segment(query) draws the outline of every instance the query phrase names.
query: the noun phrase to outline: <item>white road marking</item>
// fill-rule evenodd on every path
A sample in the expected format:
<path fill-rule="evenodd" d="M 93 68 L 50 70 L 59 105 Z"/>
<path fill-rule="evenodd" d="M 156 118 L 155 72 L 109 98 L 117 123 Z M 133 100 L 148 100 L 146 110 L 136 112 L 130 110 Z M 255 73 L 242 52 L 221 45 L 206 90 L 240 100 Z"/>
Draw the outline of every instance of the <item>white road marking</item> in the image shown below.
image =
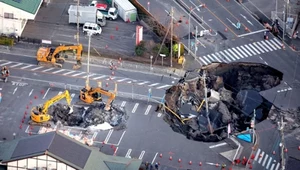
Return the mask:
<path fill-rule="evenodd" d="M 259 50 L 256 49 L 252 44 L 248 44 L 257 54 L 261 54 Z"/>
<path fill-rule="evenodd" d="M 213 62 L 209 60 L 207 56 L 205 56 L 202 58 L 206 61 L 208 62 L 206 63 L 210 63 Z"/>
<path fill-rule="evenodd" d="M 214 145 L 209 146 L 209 148 L 214 148 L 226 145 L 228 144 L 224 142 L 222 143 L 221 143 Z"/>
<path fill-rule="evenodd" d="M 245 58 L 244 57 L 241 53 L 238 52 L 240 51 L 238 51 L 234 48 L 231 49 L 238 54 L 241 58 Z"/>
<path fill-rule="evenodd" d="M 22 65 L 22 63 L 19 63 L 17 64 L 9 67 L 13 68 L 21 65 Z"/>
<path fill-rule="evenodd" d="M 30 126 L 28 125 L 25 131 L 25 133 L 29 133 L 29 130 L 28 130 Z"/>
<path fill-rule="evenodd" d="M 273 40 L 268 41 L 270 42 L 276 47 L 279 49 L 281 49 L 281 46 L 280 46 Z"/>
<path fill-rule="evenodd" d="M 52 73 L 54 74 L 65 71 L 65 69 L 61 69 L 59 70 L 58 70 Z"/>
<path fill-rule="evenodd" d="M 149 112 L 152 106 L 153 105 L 148 105 L 148 106 L 144 114 L 147 115 L 148 115 Z"/>
<path fill-rule="evenodd" d="M 68 72 L 63 74 L 64 75 L 68 75 L 74 73 L 76 71 L 72 71 Z"/>
<path fill-rule="evenodd" d="M 132 113 L 135 113 L 139 104 L 140 103 L 136 103 L 134 106 L 133 110 L 132 108 Z"/>
<path fill-rule="evenodd" d="M 42 66 L 39 67 L 31 69 L 32 71 L 37 70 L 43 68 Z"/>
<path fill-rule="evenodd" d="M 147 85 L 151 87 L 158 85 L 160 83 L 155 83 L 153 84 Z"/>
<path fill-rule="evenodd" d="M 110 77 L 105 80 L 109 81 L 107 80 L 113 80 L 117 77 Z"/>
<path fill-rule="evenodd" d="M 243 46 L 240 46 L 249 55 L 249 57 L 253 55 L 256 55 L 256 53 L 254 51 L 252 51 L 252 49 L 246 45 Z M 250 52 L 252 52 L 252 54 Z M 244 47 L 244 46 L 246 46 Z M 246 49 L 246 48 L 248 48 Z M 247 49 L 249 49 L 247 50 Z M 250 50 L 248 51 L 248 50 Z M 249 51 L 251 51 L 249 52 Z"/>
<path fill-rule="evenodd" d="M 93 80 L 101 79 L 102 78 L 107 77 L 105 75 L 101 75 L 103 76 L 93 78 Z"/>
<path fill-rule="evenodd" d="M 97 137 L 98 133 L 99 132 L 94 132 L 93 137 L 92 135 L 92 140 L 93 140 Z"/>
<path fill-rule="evenodd" d="M 116 156 L 117 150 L 118 152 L 118 147 L 116 147 L 116 148 L 113 155 Z"/>
<path fill-rule="evenodd" d="M 237 60 L 233 57 L 232 57 L 230 53 L 229 53 L 225 50 L 224 49 L 224 53 L 226 53 L 226 55 L 232 59 L 232 60 L 233 61 Z M 231 61 L 231 60 L 228 60 L 230 61 Z"/>
<path fill-rule="evenodd" d="M 273 163 L 270 169 L 271 170 L 273 170 L 274 166 L 275 168 L 275 163 L 274 165 Z"/>
<path fill-rule="evenodd" d="M 28 65 L 23 67 L 20 69 L 25 69 L 30 67 L 34 65 Z"/>
<path fill-rule="evenodd" d="M 157 117 L 161 117 L 162 114 L 160 113 L 158 113 Z"/>
<path fill-rule="evenodd" d="M 270 51 L 274 51 L 273 50 L 271 47 L 270 48 L 268 44 L 266 44 L 266 41 L 261 41 L 261 43 L 267 47 Z"/>
<path fill-rule="evenodd" d="M 145 82 L 137 83 L 138 85 L 142 85 L 148 83 L 150 81 L 143 81 Z"/>
<path fill-rule="evenodd" d="M 13 92 L 14 95 L 16 91 L 17 91 L 18 87 L 16 87 Z"/>
<path fill-rule="evenodd" d="M 73 77 L 78 76 L 85 73 L 86 72 L 82 72 L 72 75 Z"/>
<path fill-rule="evenodd" d="M 7 62 L 0 65 L 0 66 L 4 66 L 12 63 L 13 62 Z"/>
<path fill-rule="evenodd" d="M 124 131 L 121 136 L 118 142 L 117 146 L 119 146 L 126 132 L 127 131 Z"/>
<path fill-rule="evenodd" d="M 277 44 L 281 46 L 282 45 L 282 41 L 281 43 L 277 38 L 273 38 L 273 39 Z"/>
<path fill-rule="evenodd" d="M 205 65 L 209 64 L 206 62 L 206 60 L 205 62 L 203 58 L 206 56 L 203 56 L 203 57 L 199 57 L 200 61 Z"/>
<path fill-rule="evenodd" d="M 145 153 L 145 151 L 143 150 L 140 155 L 138 159 L 142 160 L 143 157 Z"/>
<path fill-rule="evenodd" d="M 222 62 L 215 54 L 211 54 L 218 62 Z"/>
<path fill-rule="evenodd" d="M 241 52 L 243 56 L 248 57 L 246 53 L 244 51 L 238 47 L 236 47 L 237 50 Z"/>
<path fill-rule="evenodd" d="M 212 62 L 215 60 L 209 55 L 206 56 L 210 59 L 211 63 Z"/>
<path fill-rule="evenodd" d="M 47 69 L 42 71 L 42 72 L 46 72 L 54 69 L 55 68 L 51 68 Z"/>
<path fill-rule="evenodd" d="M 222 56 L 226 58 L 227 61 L 232 61 L 221 51 L 218 52 L 222 55 Z"/>
<path fill-rule="evenodd" d="M 124 107 L 126 103 L 126 101 L 124 101 L 121 103 L 121 107 Z"/>
<path fill-rule="evenodd" d="M 232 52 L 232 54 L 236 59 L 240 59 L 231 49 L 227 49 L 231 54 Z"/>
<path fill-rule="evenodd" d="M 267 164 L 266 169 L 268 169 L 271 163 L 272 159 L 272 157 L 269 157 L 269 160 Z"/>
<path fill-rule="evenodd" d="M 278 170 L 280 166 L 280 163 L 277 163 L 277 165 L 275 169 L 276 170 Z"/>
<path fill-rule="evenodd" d="M 162 85 L 164 86 L 157 87 L 157 89 L 161 89 L 172 85 Z"/>
<path fill-rule="evenodd" d="M 262 164 L 262 166 L 265 166 L 265 164 L 269 156 L 267 153 Z"/>
<path fill-rule="evenodd" d="M 264 46 L 262 42 L 264 42 L 262 41 L 260 42 L 256 42 L 257 45 L 261 47 L 263 48 L 261 49 L 263 49 L 267 52 L 269 52 L 269 50 Z"/>
<path fill-rule="evenodd" d="M 32 89 L 29 94 L 30 97 L 34 89 Z"/>
<path fill-rule="evenodd" d="M 255 159 L 254 159 L 256 162 L 260 154 L 261 150 L 260 148 L 259 148 L 255 156 Z"/>
<path fill-rule="evenodd" d="M 258 43 L 252 43 L 252 45 L 254 45 L 260 52 L 264 53 L 266 52 L 262 49 L 261 48 L 261 47 L 256 44 Z"/>
<path fill-rule="evenodd" d="M 152 164 L 153 164 L 158 154 L 159 153 L 156 153 L 151 163 Z"/>
<path fill-rule="evenodd" d="M 109 140 L 113 132 L 113 129 L 111 129 L 108 133 L 104 141 L 104 143 L 108 143 Z"/>
<path fill-rule="evenodd" d="M 131 158 L 130 155 L 132 151 L 132 149 L 128 149 L 128 150 L 125 156 L 127 158 Z"/>
<path fill-rule="evenodd" d="M 267 44 L 275 50 L 277 50 L 276 46 L 274 45 L 269 41 L 265 41 L 266 45 Z"/>
<path fill-rule="evenodd" d="M 121 82 L 127 80 L 129 78 L 122 78 L 124 79 L 117 80 L 117 82 Z"/>
<path fill-rule="evenodd" d="M 263 151 L 261 155 L 263 155 L 259 158 L 258 163 L 260 164 L 264 156 L 265 152 Z"/>

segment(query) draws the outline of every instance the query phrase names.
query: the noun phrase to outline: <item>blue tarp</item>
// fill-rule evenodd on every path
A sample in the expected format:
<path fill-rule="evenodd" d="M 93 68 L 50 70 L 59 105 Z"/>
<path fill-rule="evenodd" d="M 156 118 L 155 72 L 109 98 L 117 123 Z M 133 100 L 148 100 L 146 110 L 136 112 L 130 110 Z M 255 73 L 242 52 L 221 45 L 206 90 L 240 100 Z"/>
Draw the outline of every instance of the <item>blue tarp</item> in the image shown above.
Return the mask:
<path fill-rule="evenodd" d="M 238 137 L 237 138 L 250 143 L 252 142 L 252 135 L 250 134 L 240 134 L 236 136 Z"/>

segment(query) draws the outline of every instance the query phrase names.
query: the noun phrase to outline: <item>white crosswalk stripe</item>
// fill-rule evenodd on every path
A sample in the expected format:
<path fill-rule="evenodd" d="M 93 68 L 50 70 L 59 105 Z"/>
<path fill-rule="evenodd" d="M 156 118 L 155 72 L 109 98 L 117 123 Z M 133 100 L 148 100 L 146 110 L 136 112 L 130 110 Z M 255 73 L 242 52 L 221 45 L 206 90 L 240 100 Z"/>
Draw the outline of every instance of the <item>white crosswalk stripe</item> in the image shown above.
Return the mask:
<path fill-rule="evenodd" d="M 265 166 L 265 164 L 267 160 L 267 159 L 269 156 L 267 153 L 262 164 L 262 166 Z"/>
<path fill-rule="evenodd" d="M 258 161 L 259 165 L 260 164 L 264 156 L 265 152 L 263 151 L 261 154 L 261 156 Z"/>
<path fill-rule="evenodd" d="M 241 55 L 241 53 L 240 53 L 234 48 L 231 49 L 238 54 L 241 58 L 245 58 L 243 57 L 245 56 Z"/>
<path fill-rule="evenodd" d="M 281 42 L 276 38 L 272 39 L 278 44 L 281 46 L 282 44 L 282 42 Z"/>
<path fill-rule="evenodd" d="M 211 54 L 213 58 L 214 57 L 218 62 L 222 62 L 215 54 Z"/>
<path fill-rule="evenodd" d="M 199 57 L 200 61 L 205 65 L 209 64 L 207 62 L 207 61 L 204 60 L 205 55 L 204 57 Z"/>
<path fill-rule="evenodd" d="M 267 41 L 261 41 L 262 44 L 266 47 L 268 47 L 266 48 L 270 51 L 274 51 L 273 50 L 270 46 L 269 48 L 269 45 L 265 43 Z"/>
<path fill-rule="evenodd" d="M 232 52 L 232 54 L 236 59 L 240 59 L 231 49 L 227 49 L 231 54 Z"/>
<path fill-rule="evenodd" d="M 273 170 L 275 166 L 275 164 L 272 164 L 271 168 L 269 169 L 272 170 Z"/>
<path fill-rule="evenodd" d="M 243 45 L 245 46 L 240 46 L 249 56 L 256 55 L 256 53 L 247 45 Z M 249 53 L 249 51 L 250 51 L 250 52 Z"/>
<path fill-rule="evenodd" d="M 269 41 L 265 41 L 266 44 L 268 44 L 268 46 L 272 47 L 273 50 L 277 50 L 276 46 L 275 46 Z"/>
<path fill-rule="evenodd" d="M 230 53 L 225 50 L 224 49 L 224 53 L 226 53 L 226 55 L 234 61 L 237 60 L 233 57 L 232 57 Z M 229 61 L 230 61 L 230 60 L 229 59 Z"/>
<path fill-rule="evenodd" d="M 212 61 L 213 63 L 214 59 L 209 55 L 206 56 L 211 60 L 209 61 Z"/>
<path fill-rule="evenodd" d="M 277 44 L 274 40 L 270 40 L 269 42 L 270 42 L 276 47 L 279 49 L 281 49 L 281 46 Z"/>
<path fill-rule="evenodd" d="M 266 169 L 268 169 L 270 165 L 273 158 L 271 157 L 270 157 L 267 164 Z"/>
<path fill-rule="evenodd" d="M 266 52 L 262 49 L 261 49 L 260 45 L 259 47 L 257 43 L 253 43 L 252 45 L 256 47 L 260 52 L 264 53 Z"/>
<path fill-rule="evenodd" d="M 280 164 L 281 163 L 277 163 L 277 165 L 275 169 L 275 170 L 279 170 Z"/>
<path fill-rule="evenodd" d="M 245 57 L 249 57 L 247 55 L 241 48 L 237 47 L 235 48 L 242 53 Z M 250 56 L 251 56 L 251 55 L 250 54 Z"/>
<path fill-rule="evenodd" d="M 21 65 L 22 65 L 22 63 L 19 63 L 17 64 L 9 67 L 13 68 Z"/>
<path fill-rule="evenodd" d="M 232 61 L 221 51 L 219 52 L 223 57 L 224 58 L 228 61 Z"/>
<path fill-rule="evenodd" d="M 255 156 L 255 159 L 254 159 L 256 162 L 260 154 L 261 150 L 260 148 L 259 148 Z"/>
<path fill-rule="evenodd" d="M 269 50 L 261 43 L 263 42 L 256 42 L 257 45 L 261 47 L 260 50 L 262 48 L 265 52 L 269 52 Z"/>

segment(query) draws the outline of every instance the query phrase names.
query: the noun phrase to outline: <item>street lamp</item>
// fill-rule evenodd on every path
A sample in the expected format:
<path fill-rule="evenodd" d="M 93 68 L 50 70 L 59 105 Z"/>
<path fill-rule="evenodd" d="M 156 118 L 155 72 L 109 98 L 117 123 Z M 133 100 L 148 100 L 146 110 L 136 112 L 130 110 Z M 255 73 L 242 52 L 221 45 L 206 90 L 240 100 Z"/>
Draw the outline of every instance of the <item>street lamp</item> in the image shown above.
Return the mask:
<path fill-rule="evenodd" d="M 152 70 L 153 69 L 152 64 L 153 56 L 151 54 L 150 59 L 150 70 Z"/>
<path fill-rule="evenodd" d="M 90 58 L 90 51 L 91 39 L 92 33 L 91 32 L 87 32 L 88 38 L 89 36 L 88 45 L 88 52 L 87 67 L 87 75 L 86 86 L 89 86 L 89 78 L 90 74 L 89 70 Z"/>
<path fill-rule="evenodd" d="M 163 65 L 163 60 L 165 56 L 166 58 L 166 55 L 164 54 L 160 54 L 160 55 L 162 58 L 162 67 Z"/>
<path fill-rule="evenodd" d="M 190 38 L 191 34 L 190 36 L 191 33 L 190 28 L 190 22 L 191 14 L 196 8 L 198 12 L 199 10 L 200 12 L 200 7 L 204 6 L 202 4 L 198 6 L 196 6 L 190 10 L 189 15 L 189 32 L 188 45 L 189 51 L 188 49 L 188 54 L 190 54 L 191 44 L 190 40 L 191 36 Z M 195 36 L 197 36 L 196 34 Z"/>

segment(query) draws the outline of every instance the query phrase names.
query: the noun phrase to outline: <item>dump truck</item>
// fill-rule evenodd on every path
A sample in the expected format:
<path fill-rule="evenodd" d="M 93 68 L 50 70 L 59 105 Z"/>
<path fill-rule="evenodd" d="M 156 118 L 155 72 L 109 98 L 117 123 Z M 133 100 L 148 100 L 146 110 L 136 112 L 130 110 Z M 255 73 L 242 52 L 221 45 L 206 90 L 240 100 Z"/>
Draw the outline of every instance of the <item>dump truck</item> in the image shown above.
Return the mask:
<path fill-rule="evenodd" d="M 119 16 L 126 22 L 135 22 L 137 19 L 137 10 L 133 4 L 132 6 L 132 3 L 127 0 L 115 0 L 112 2 L 114 2 L 113 6 L 117 9 Z"/>
<path fill-rule="evenodd" d="M 96 8 L 93 6 L 78 6 L 79 20 L 79 24 L 84 24 L 87 22 L 92 23 L 96 23 L 100 25 L 101 26 L 105 26 L 106 24 L 106 19 L 104 15 Z M 77 24 L 77 6 L 75 5 L 70 5 L 69 10 L 68 8 L 69 19 L 69 23 Z"/>

